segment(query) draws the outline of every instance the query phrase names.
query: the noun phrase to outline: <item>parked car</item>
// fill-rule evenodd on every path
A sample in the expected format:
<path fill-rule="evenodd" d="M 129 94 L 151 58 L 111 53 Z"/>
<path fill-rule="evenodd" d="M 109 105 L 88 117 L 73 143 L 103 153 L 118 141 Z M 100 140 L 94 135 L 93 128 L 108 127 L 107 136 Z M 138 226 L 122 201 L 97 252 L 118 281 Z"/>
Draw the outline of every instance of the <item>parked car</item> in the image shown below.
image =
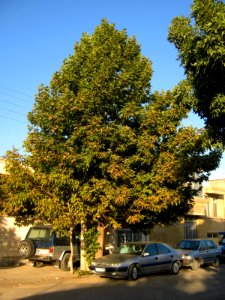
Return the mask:
<path fill-rule="evenodd" d="M 130 280 L 136 280 L 140 274 L 146 274 L 154 272 L 169 271 L 173 274 L 178 274 L 181 266 L 181 258 L 179 253 L 174 249 L 168 245 L 164 243 L 158 242 L 134 242 L 132 243 L 128 243 L 118 248 L 114 253 L 106 255 L 100 258 L 94 260 L 89 267 L 94 273 L 100 276 L 119 278 L 126 278 Z"/>
<path fill-rule="evenodd" d="M 182 240 L 178 243 L 177 248 L 180 252 L 182 256 L 183 264 L 184 267 L 191 267 L 192 270 L 196 270 L 201 266 L 204 264 L 211 264 L 215 267 L 219 267 L 220 263 L 220 260 L 222 252 L 220 247 L 216 245 L 214 241 L 206 239 L 185 239 L 183 240 Z"/>
<path fill-rule="evenodd" d="M 225 232 L 219 232 L 219 234 L 221 237 L 219 243 L 220 246 L 222 250 L 222 256 L 221 257 L 224 261 L 225 259 Z"/>
<path fill-rule="evenodd" d="M 54 231 L 51 226 L 34 226 L 29 229 L 25 239 L 20 242 L 18 246 L 19 255 L 22 258 L 28 259 L 33 262 L 33 266 L 41 266 L 44 262 L 52 263 L 58 266 L 61 270 L 66 271 L 70 270 L 69 262 L 71 250 L 70 249 L 70 242 L 68 237 L 64 236 L 57 235 Z M 74 263 L 78 263 L 80 260 L 80 245 L 79 234 L 74 234 Z"/>

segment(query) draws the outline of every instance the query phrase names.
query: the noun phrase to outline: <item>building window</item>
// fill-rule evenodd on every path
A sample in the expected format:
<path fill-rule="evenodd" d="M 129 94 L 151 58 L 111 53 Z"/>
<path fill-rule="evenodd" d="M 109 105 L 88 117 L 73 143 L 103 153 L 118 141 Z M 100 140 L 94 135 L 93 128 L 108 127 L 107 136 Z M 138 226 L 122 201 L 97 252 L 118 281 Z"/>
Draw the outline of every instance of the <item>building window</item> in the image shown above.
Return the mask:
<path fill-rule="evenodd" d="M 184 227 L 184 238 L 187 239 L 192 239 L 197 238 L 197 233 L 196 222 L 185 222 Z"/>
<path fill-rule="evenodd" d="M 133 242 L 140 241 L 142 240 L 142 236 L 141 232 L 133 232 L 132 230 L 128 229 L 120 229 L 116 232 L 118 232 L 118 246 L 120 246 L 127 243 L 128 242 Z"/>
<path fill-rule="evenodd" d="M 213 217 L 218 217 L 217 210 L 217 200 L 213 200 Z"/>
<path fill-rule="evenodd" d="M 219 235 L 218 232 L 208 232 L 207 234 L 207 238 L 218 238 Z"/>
<path fill-rule="evenodd" d="M 209 202 L 207 202 L 206 205 L 205 210 L 206 208 L 206 212 L 205 212 L 207 217 L 210 217 L 210 211 L 209 206 Z"/>

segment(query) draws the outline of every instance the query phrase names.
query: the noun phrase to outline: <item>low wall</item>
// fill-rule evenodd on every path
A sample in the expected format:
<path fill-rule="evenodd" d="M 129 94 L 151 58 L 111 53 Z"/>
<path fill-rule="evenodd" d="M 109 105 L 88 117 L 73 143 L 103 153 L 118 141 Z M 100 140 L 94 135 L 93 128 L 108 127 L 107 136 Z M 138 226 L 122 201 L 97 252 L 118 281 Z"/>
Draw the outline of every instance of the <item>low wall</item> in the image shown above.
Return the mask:
<path fill-rule="evenodd" d="M 18 253 L 18 245 L 21 240 L 24 239 L 29 227 L 30 226 L 24 226 L 18 227 L 20 226 L 15 225 L 15 218 L 11 217 L 4 216 L 0 216 L 0 266 L 12 266 L 18 264 L 19 264 L 20 261 Z"/>

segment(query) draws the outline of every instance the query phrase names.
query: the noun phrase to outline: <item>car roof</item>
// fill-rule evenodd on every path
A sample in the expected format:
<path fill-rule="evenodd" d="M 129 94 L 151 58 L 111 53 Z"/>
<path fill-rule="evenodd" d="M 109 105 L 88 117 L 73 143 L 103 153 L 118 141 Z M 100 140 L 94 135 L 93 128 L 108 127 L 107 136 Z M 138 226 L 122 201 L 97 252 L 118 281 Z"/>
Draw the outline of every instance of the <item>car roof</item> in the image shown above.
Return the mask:
<path fill-rule="evenodd" d="M 136 245 L 140 244 L 138 245 L 142 244 L 143 245 L 144 244 L 148 244 L 152 242 L 148 241 L 136 241 L 134 242 L 127 242 L 127 244 L 138 244 Z"/>
<path fill-rule="evenodd" d="M 180 241 L 200 241 L 211 240 L 209 239 L 200 239 L 194 238 L 196 239 L 184 239 Z"/>
<path fill-rule="evenodd" d="M 127 242 L 128 246 L 130 244 L 140 245 L 155 244 L 155 243 L 166 244 L 164 242 L 158 241 L 137 241 L 133 242 Z"/>
<path fill-rule="evenodd" d="M 34 225 L 36 226 L 32 226 L 29 228 L 38 229 L 43 229 L 48 228 L 52 228 L 52 226 L 50 225 Z"/>

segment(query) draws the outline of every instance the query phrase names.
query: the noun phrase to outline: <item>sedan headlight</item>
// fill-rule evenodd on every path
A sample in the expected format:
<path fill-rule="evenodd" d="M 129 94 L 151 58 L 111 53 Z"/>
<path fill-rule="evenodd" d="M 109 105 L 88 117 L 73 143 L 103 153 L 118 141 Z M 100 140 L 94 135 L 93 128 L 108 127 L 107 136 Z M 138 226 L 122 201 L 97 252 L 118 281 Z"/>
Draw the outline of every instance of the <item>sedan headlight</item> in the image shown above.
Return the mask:
<path fill-rule="evenodd" d="M 182 257 L 183 260 L 192 260 L 192 256 L 190 255 L 183 254 Z"/>
<path fill-rule="evenodd" d="M 120 267 L 122 265 L 119 263 L 112 263 L 111 266 L 114 267 Z"/>

